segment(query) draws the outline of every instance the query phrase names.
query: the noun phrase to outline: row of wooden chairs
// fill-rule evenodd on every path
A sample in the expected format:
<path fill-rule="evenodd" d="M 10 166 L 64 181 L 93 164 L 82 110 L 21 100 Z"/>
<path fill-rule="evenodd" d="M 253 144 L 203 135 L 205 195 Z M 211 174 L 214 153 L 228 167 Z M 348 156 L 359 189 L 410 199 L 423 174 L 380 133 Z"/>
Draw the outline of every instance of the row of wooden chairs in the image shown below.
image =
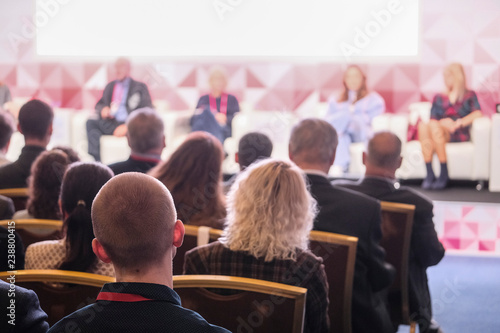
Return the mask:
<path fill-rule="evenodd" d="M 322 232 L 312 231 L 310 237 L 310 245 L 312 252 L 323 258 L 330 288 L 329 296 L 330 302 L 329 313 L 332 326 L 332 332 L 351 332 L 351 310 L 352 284 L 357 243 L 357 238 L 353 237 Z M 391 317 L 396 324 L 410 325 L 410 332 L 414 332 L 416 324 L 410 320 L 408 293 L 408 262 L 414 206 L 387 202 L 382 202 L 382 230 L 383 236 L 381 244 L 387 252 L 386 260 L 396 268 L 397 276 L 389 291 L 389 298 Z M 47 239 L 57 239 L 62 225 L 62 221 L 38 220 L 16 220 L 16 228 L 24 242 L 25 246 L 35 242 Z M 183 246 L 178 249 L 173 265 L 174 275 L 179 275 L 183 273 L 184 256 L 186 252 L 195 247 L 217 240 L 221 235 L 221 230 L 186 225 L 186 234 Z M 42 236 L 29 230 L 36 227 L 54 230 L 49 236 Z M 4 225 L 9 221 L 0 221 L 0 225 Z"/>
<path fill-rule="evenodd" d="M 209 322 L 226 328 L 233 332 L 240 331 L 239 327 L 247 325 L 255 332 L 288 332 L 299 333 L 303 330 L 307 289 L 283 284 L 253 279 L 227 276 L 203 275 L 173 276 L 173 285 L 175 290 L 181 298 L 184 307 L 198 312 Z M 106 283 L 116 282 L 114 278 L 95 274 L 60 270 L 24 270 L 16 272 L 15 277 L 16 285 L 34 290 L 38 295 L 41 307 L 48 315 L 48 321 L 51 326 L 65 316 L 84 306 L 94 302 L 102 286 Z M 209 288 L 239 290 L 239 294 L 228 296 L 222 296 L 208 291 Z M 11 274 L 10 272 L 0 272 L 0 279 L 7 281 Z M 64 283 L 63 288 L 55 288 L 46 283 Z M 258 327 L 252 327 L 255 323 L 255 316 L 259 316 Z M 292 320 L 282 320 L 288 317 Z"/>

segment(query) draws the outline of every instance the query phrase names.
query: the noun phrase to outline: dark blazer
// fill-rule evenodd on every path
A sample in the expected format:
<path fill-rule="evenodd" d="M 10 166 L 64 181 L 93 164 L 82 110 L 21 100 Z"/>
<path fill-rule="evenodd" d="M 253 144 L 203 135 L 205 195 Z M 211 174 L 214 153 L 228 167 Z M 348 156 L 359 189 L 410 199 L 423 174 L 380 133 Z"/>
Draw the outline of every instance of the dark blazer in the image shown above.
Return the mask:
<path fill-rule="evenodd" d="M 385 251 L 379 244 L 381 237 L 381 216 L 380 205 L 376 200 L 349 190 L 332 186 L 327 178 L 319 175 L 308 174 L 311 194 L 317 200 L 319 212 L 314 223 L 314 230 L 336 233 L 358 237 L 358 242 L 353 285 L 352 306 L 352 325 L 354 333 L 388 333 L 394 331 L 382 292 L 391 284 L 394 278 L 395 270 L 391 265 L 385 262 Z"/>
<path fill-rule="evenodd" d="M 10 230 L 2 226 L 0 226 L 0 271 L 20 270 L 24 269 L 25 261 L 25 249 L 21 238 L 17 232 L 15 232 L 15 228 Z M 14 252 L 15 250 L 14 257 L 12 257 L 12 253 L 9 253 L 9 234 L 13 233 L 14 237 L 15 245 Z"/>
<path fill-rule="evenodd" d="M 130 78 L 129 90 L 128 90 L 126 107 L 128 114 L 137 109 L 145 107 L 152 107 L 151 97 L 149 93 L 148 88 L 144 83 L 134 80 Z M 101 111 L 105 106 L 109 107 L 112 101 L 113 91 L 116 80 L 114 80 L 107 84 L 103 92 L 101 99 L 96 103 L 95 109 L 101 118 Z"/>
<path fill-rule="evenodd" d="M 15 288 L 15 297 L 9 297 L 9 292 L 10 284 L 0 280 L 0 313 L 1 317 L 0 324 L 0 332 L 5 333 L 24 332 L 35 333 L 45 333 L 49 329 L 49 325 L 47 322 L 47 315 L 40 307 L 39 301 L 37 296 L 33 291 L 17 286 Z M 8 323 L 11 319 L 8 315 L 11 309 L 7 309 L 12 299 L 15 299 L 15 326 Z"/>
<path fill-rule="evenodd" d="M 429 322 L 432 318 L 431 302 L 427 280 L 426 268 L 438 264 L 445 254 L 444 248 L 438 239 L 433 220 L 433 205 L 431 201 L 422 195 L 412 189 L 402 186 L 397 189 L 392 181 L 380 178 L 370 177 L 366 177 L 358 182 L 344 182 L 339 185 L 365 194 L 383 201 L 402 203 L 415 205 L 415 212 L 411 240 L 409 266 L 410 310 L 416 319 L 421 319 Z"/>
<path fill-rule="evenodd" d="M 24 146 L 18 159 L 18 160 L 10 164 L 0 167 L 0 189 L 15 188 L 27 188 L 27 178 L 29 177 L 31 170 L 31 166 L 34 161 L 45 149 L 45 148 L 38 146 Z"/>
<path fill-rule="evenodd" d="M 231 127 L 232 120 L 234 117 L 236 113 L 240 111 L 240 109 L 238 101 L 234 95 L 228 94 L 227 109 L 227 120 L 226 125 L 230 127 Z M 210 107 L 209 95 L 208 94 L 200 97 L 197 104 L 196 108 L 203 108 Z M 220 105 L 221 99 L 220 97 L 216 99 L 217 109 L 220 113 Z"/>
<path fill-rule="evenodd" d="M 12 218 L 15 212 L 15 207 L 12 199 L 4 196 L 0 195 L 0 220 L 8 219 Z"/>
<path fill-rule="evenodd" d="M 127 172 L 137 172 L 146 173 L 152 168 L 156 166 L 160 161 L 155 159 L 148 159 L 132 156 L 130 156 L 126 161 L 118 162 L 108 165 L 116 175 Z"/>
<path fill-rule="evenodd" d="M 65 317 L 50 328 L 49 332 L 60 333 L 70 332 L 67 327 L 71 327 L 71 332 L 113 333 L 132 332 L 151 332 L 206 333 L 229 333 L 229 331 L 218 326 L 210 325 L 196 312 L 182 307 L 180 298 L 175 291 L 164 285 L 144 283 L 121 282 L 123 283 L 106 283 L 100 292 L 108 292 L 119 294 L 133 294 L 141 296 L 149 300 L 133 302 L 99 300 Z"/>

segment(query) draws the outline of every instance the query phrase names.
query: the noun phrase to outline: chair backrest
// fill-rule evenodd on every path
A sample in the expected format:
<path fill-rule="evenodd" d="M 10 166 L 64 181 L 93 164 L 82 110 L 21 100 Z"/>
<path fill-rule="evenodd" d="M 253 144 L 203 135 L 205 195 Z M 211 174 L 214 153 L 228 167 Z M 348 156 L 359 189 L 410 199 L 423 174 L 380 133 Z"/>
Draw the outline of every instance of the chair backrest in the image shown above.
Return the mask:
<path fill-rule="evenodd" d="M 205 245 L 210 242 L 210 235 L 212 232 L 212 230 L 218 230 L 207 227 L 202 227 L 189 225 L 185 225 L 185 234 L 183 243 L 181 247 L 177 248 L 175 256 L 173 260 L 173 275 L 182 275 L 183 273 L 184 259 L 185 253 L 194 248 L 198 246 Z"/>
<path fill-rule="evenodd" d="M 197 312 L 209 322 L 223 327 L 233 332 L 292 332 L 297 333 L 302 332 L 304 323 L 306 293 L 308 289 L 278 283 L 246 278 L 226 276 L 202 275 L 185 275 L 183 276 L 174 276 L 174 289 L 181 297 L 183 306 Z M 220 290 L 227 289 L 240 292 L 229 295 L 223 295 L 210 292 L 207 288 Z"/>
<path fill-rule="evenodd" d="M 326 272 L 329 286 L 329 312 L 331 332 L 351 333 L 351 312 L 352 290 L 358 237 L 354 237 L 319 231 L 311 231 L 310 236 L 310 249 L 316 255 L 322 257 Z"/>
<path fill-rule="evenodd" d="M 390 288 L 388 297 L 389 301 L 389 310 L 393 323 L 410 324 L 409 307 L 408 277 L 409 255 L 414 212 L 415 206 L 404 204 L 388 202 L 381 202 L 382 216 L 382 238 L 380 245 L 386 250 L 386 261 L 393 265 L 396 269 L 396 276 L 394 282 Z"/>
<path fill-rule="evenodd" d="M 14 203 L 15 211 L 17 211 L 25 209 L 26 207 L 28 196 L 28 189 L 26 188 L 14 188 L 10 189 L 0 189 L 0 195 L 2 195 L 8 197 L 12 199 Z"/>
<path fill-rule="evenodd" d="M 34 243 L 42 241 L 60 239 L 62 230 L 63 222 L 58 220 L 32 219 L 18 219 L 14 220 L 0 220 L 0 226 L 7 228 L 8 223 L 14 221 L 15 230 L 21 238 L 25 248 Z"/>
<path fill-rule="evenodd" d="M 40 301 L 40 306 L 48 314 L 48 323 L 51 326 L 64 317 L 72 313 L 82 307 L 95 302 L 95 300 L 102 286 L 106 283 L 115 282 L 115 278 L 89 273 L 59 270 L 18 270 L 15 275 L 15 284 L 25 288 L 34 290 Z M 9 272 L 0 272 L 0 279 L 10 283 L 7 279 L 11 276 Z M 53 286 L 52 283 L 63 283 L 64 285 Z"/>

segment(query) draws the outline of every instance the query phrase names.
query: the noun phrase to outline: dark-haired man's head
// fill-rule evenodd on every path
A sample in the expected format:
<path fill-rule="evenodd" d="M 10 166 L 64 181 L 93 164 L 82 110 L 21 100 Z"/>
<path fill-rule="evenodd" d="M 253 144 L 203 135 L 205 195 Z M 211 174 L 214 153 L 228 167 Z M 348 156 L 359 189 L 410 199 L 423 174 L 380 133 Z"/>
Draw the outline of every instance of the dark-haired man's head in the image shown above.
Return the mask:
<path fill-rule="evenodd" d="M 395 171 L 401 166 L 402 160 L 401 153 L 402 143 L 398 136 L 390 132 L 385 131 L 376 133 L 369 142 L 368 145 L 367 152 L 363 153 L 363 162 L 366 167 L 366 176 L 376 176 L 390 178 L 395 178 Z"/>
<path fill-rule="evenodd" d="M 50 140 L 53 129 L 52 125 L 54 116 L 53 110 L 49 105 L 42 101 L 34 99 L 34 100 L 29 101 L 22 106 L 19 112 L 18 119 L 18 130 L 25 136 L 25 145 L 34 145 L 46 147 Z"/>
<path fill-rule="evenodd" d="M 240 139 L 238 147 L 238 151 L 235 156 L 235 160 L 240 166 L 240 170 L 243 170 L 250 165 L 256 161 L 270 157 L 273 149 L 273 145 L 269 137 L 264 134 L 256 132 L 252 132 L 245 135 Z"/>
<path fill-rule="evenodd" d="M 172 197 L 168 189 L 158 180 L 145 174 L 128 172 L 118 175 L 113 178 L 104 185 L 94 200 L 92 207 L 92 218 L 95 237 L 93 244 L 94 251 L 101 260 L 114 263 L 117 281 L 132 281 L 154 282 L 155 278 L 161 280 L 168 279 L 167 283 L 171 286 L 172 259 L 175 254 L 175 248 L 182 245 L 184 230 L 182 222 L 178 221 L 176 211 Z"/>
<path fill-rule="evenodd" d="M 7 152 L 9 145 L 11 137 L 14 131 L 14 121 L 12 116 L 8 113 L 0 109 L 0 152 L 5 154 Z"/>
<path fill-rule="evenodd" d="M 327 174 L 335 159 L 335 155 L 338 142 L 338 136 L 336 131 L 331 124 L 323 120 L 315 118 L 303 119 L 292 130 L 289 143 L 289 158 L 302 169 L 318 170 Z"/>
<path fill-rule="evenodd" d="M 127 129 L 128 127 L 127 136 L 129 145 L 133 153 L 140 154 L 150 154 L 161 155 L 162 151 L 165 147 L 165 142 L 164 125 L 162 120 L 155 111 L 151 108 L 146 107 L 133 111 L 130 115 L 127 121 Z"/>

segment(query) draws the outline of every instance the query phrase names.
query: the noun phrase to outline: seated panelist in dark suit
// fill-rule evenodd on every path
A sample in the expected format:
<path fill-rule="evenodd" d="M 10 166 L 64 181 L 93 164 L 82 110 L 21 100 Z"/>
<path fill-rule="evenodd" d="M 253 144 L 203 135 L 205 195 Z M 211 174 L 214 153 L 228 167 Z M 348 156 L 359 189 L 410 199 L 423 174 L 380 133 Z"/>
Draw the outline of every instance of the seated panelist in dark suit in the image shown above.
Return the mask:
<path fill-rule="evenodd" d="M 173 289 L 172 262 L 177 247 L 182 245 L 184 234 L 184 227 L 181 221 L 177 220 L 176 211 L 172 197 L 167 188 L 159 181 L 150 176 L 139 173 L 125 173 L 114 177 L 103 186 L 93 201 L 91 211 L 93 228 L 95 236 L 92 245 L 93 251 L 99 259 L 114 266 L 117 282 L 105 284 L 99 294 L 95 303 L 82 308 L 62 319 L 51 328 L 49 332 L 75 332 L 92 332 L 97 333 L 130 332 L 229 333 L 225 329 L 210 324 L 197 313 L 182 307 L 180 297 Z"/>
<path fill-rule="evenodd" d="M 15 162 L 0 167 L 0 189 L 13 188 L 27 188 L 27 179 L 31 172 L 31 167 L 36 158 L 45 150 L 51 138 L 53 127 L 52 123 L 54 116 L 52 108 L 47 104 L 39 100 L 31 100 L 23 105 L 19 111 L 18 120 L 18 130 L 23 134 L 25 141 L 25 145 L 22 149 L 21 154 Z"/>
<path fill-rule="evenodd" d="M 383 201 L 394 202 L 415 205 L 415 212 L 411 240 L 409 264 L 409 284 L 410 310 L 412 319 L 419 324 L 420 332 L 426 333 L 439 332 L 439 328 L 436 322 L 432 320 L 432 313 L 431 302 L 426 271 L 427 267 L 438 264 L 444 255 L 445 251 L 437 236 L 433 220 L 433 205 L 430 200 L 412 189 L 402 186 L 396 181 L 395 172 L 401 165 L 401 141 L 395 134 L 388 132 L 379 132 L 369 142 L 367 152 L 363 154 L 363 160 L 366 167 L 365 177 L 357 182 L 347 182 L 339 183 L 340 186 L 360 192 Z"/>
<path fill-rule="evenodd" d="M 89 119 L 86 124 L 88 141 L 88 153 L 94 157 L 96 161 L 100 161 L 100 137 L 103 135 L 112 135 L 120 137 L 125 135 L 127 130 L 125 122 L 129 114 L 134 110 L 145 107 L 152 107 L 151 98 L 146 84 L 135 80 L 130 77 L 130 71 L 131 67 L 129 59 L 123 58 L 119 58 L 115 63 L 116 79 L 107 84 L 100 99 L 95 106 L 96 113 L 96 118 Z"/>
<path fill-rule="evenodd" d="M 126 172 L 136 172 L 147 173 L 150 169 L 158 164 L 161 160 L 161 153 L 166 146 L 165 142 L 164 125 L 162 120 L 155 111 L 151 108 L 146 107 L 133 111 L 130 115 L 127 121 L 127 135 L 128 143 L 131 149 L 131 156 L 125 161 L 119 162 L 109 165 L 115 175 Z"/>
<path fill-rule="evenodd" d="M 225 70 L 220 67 L 215 67 L 211 69 L 209 78 L 210 92 L 209 94 L 201 96 L 197 104 L 195 113 L 191 119 L 191 123 L 192 131 L 205 131 L 210 133 L 216 137 L 222 142 L 232 135 L 232 120 L 236 113 L 240 111 L 239 104 L 235 96 L 225 93 L 227 82 L 227 76 Z"/>
<path fill-rule="evenodd" d="M 395 331 L 391 322 L 384 295 L 385 290 L 389 287 L 394 278 L 395 270 L 391 265 L 385 262 L 385 251 L 379 244 L 382 236 L 381 229 L 381 215 L 380 204 L 375 200 L 369 197 L 350 190 L 332 186 L 327 174 L 334 161 L 338 138 L 336 131 L 328 122 L 320 119 L 305 119 L 294 127 L 291 134 L 289 146 L 290 159 L 296 163 L 306 174 L 309 181 L 311 194 L 317 200 L 319 211 L 314 223 L 314 230 L 329 232 L 358 237 L 352 299 L 352 327 L 354 333 L 390 333 Z"/>
<path fill-rule="evenodd" d="M 0 314 L 1 318 L 0 323 L 0 332 L 5 333 L 45 333 L 49 329 L 49 325 L 47 322 L 47 314 L 41 309 L 37 295 L 33 291 L 15 285 L 14 294 L 9 295 L 12 291 L 11 284 L 0 280 Z M 14 306 L 15 310 L 13 316 L 8 316 L 12 313 L 10 308 L 12 300 L 15 301 Z"/>

